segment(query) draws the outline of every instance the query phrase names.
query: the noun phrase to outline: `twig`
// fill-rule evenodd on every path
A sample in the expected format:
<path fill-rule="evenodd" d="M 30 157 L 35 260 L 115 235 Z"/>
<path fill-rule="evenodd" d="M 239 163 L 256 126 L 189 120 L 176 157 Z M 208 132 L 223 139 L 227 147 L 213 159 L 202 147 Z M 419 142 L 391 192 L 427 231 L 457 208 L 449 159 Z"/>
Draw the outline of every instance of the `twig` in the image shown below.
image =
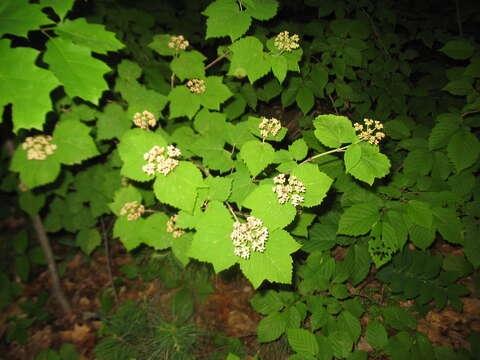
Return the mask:
<path fill-rule="evenodd" d="M 67 314 L 72 313 L 72 309 L 62 289 L 53 253 L 50 242 L 40 217 L 39 215 L 30 216 L 30 217 L 39 242 L 46 260 L 52 283 L 52 293 L 59 303 L 64 313 Z M 14 151 L 14 146 L 12 140 L 7 140 L 4 145 L 5 150 L 10 157 L 13 157 Z"/>
<path fill-rule="evenodd" d="M 338 152 L 343 152 L 352 144 L 350 144 L 343 147 L 338 148 L 322 153 L 312 156 L 308 158 L 299 164 L 301 165 L 305 163 L 309 162 L 317 158 L 330 154 Z"/>
<path fill-rule="evenodd" d="M 114 283 L 111 263 L 109 247 L 109 238 L 108 234 L 110 230 L 112 222 L 110 223 L 109 228 L 110 229 L 106 229 L 104 222 L 102 217 L 100 217 L 101 227 L 102 231 L 102 235 L 104 239 L 105 254 L 107 261 L 107 267 L 109 278 L 111 285 L 115 301 L 117 304 L 119 301 L 118 294 L 115 287 Z"/>
<path fill-rule="evenodd" d="M 463 118 L 470 115 L 475 114 L 480 112 L 480 109 L 476 109 L 478 110 L 474 110 L 467 112 L 466 112 L 462 114 L 461 115 L 462 119 Z"/>
<path fill-rule="evenodd" d="M 235 212 L 231 206 L 228 202 L 225 202 L 225 203 L 233 216 L 236 219 L 234 220 L 238 222 L 238 219 L 235 213 Z"/>
<path fill-rule="evenodd" d="M 71 307 L 61 287 L 56 265 L 50 243 L 41 219 L 39 215 L 34 215 L 36 216 L 31 216 L 32 223 L 37 235 L 38 240 L 46 259 L 52 282 L 52 288 L 53 294 L 59 303 L 64 313 L 68 314 L 72 312 Z"/>
<path fill-rule="evenodd" d="M 174 87 L 175 75 L 172 71 L 171 79 L 170 77 L 170 84 L 172 90 Z"/>
<path fill-rule="evenodd" d="M 338 117 L 339 113 L 337 107 L 336 107 L 333 99 L 331 95 L 332 94 L 328 94 L 328 96 L 332 104 L 332 105 L 334 108 L 336 114 Z"/>
<path fill-rule="evenodd" d="M 456 16 L 457 24 L 460 36 L 463 36 L 463 28 L 461 20 L 460 10 L 459 5 L 459 0 L 455 0 L 456 12 Z"/>
<path fill-rule="evenodd" d="M 206 70 L 213 66 L 223 59 L 231 54 L 229 51 L 227 51 L 208 64 L 206 65 L 204 69 Z"/>

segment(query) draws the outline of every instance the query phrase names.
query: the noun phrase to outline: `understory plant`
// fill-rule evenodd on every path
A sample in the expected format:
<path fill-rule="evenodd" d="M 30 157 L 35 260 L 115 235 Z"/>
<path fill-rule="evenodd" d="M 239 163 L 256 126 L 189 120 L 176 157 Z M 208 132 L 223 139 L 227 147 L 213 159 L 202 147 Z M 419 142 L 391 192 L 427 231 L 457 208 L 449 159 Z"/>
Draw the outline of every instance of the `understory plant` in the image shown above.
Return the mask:
<path fill-rule="evenodd" d="M 216 274 L 236 266 L 257 291 L 251 305 L 263 317 L 257 330 L 259 343 L 268 343 L 286 337 L 291 348 L 290 359 L 363 359 L 387 355 L 393 359 L 470 359 L 469 351 L 433 346 L 425 335 L 417 331 L 417 319 L 410 310 L 399 306 L 401 300 L 415 299 L 415 310 L 422 314 L 451 305 L 461 311 L 461 297 L 471 293 L 457 281 L 477 271 L 480 264 L 479 201 L 480 53 L 478 43 L 457 18 L 427 22 L 403 16 L 412 10 L 388 1 L 378 9 L 372 1 L 314 1 L 283 3 L 273 0 L 224 0 L 189 2 L 139 2 L 138 8 L 119 2 L 103 0 L 85 8 L 81 1 L 5 0 L 0 11 L 0 63 L 0 105 L 5 107 L 1 136 L 15 148 L 10 160 L 4 157 L 2 165 L 10 170 L 1 183 L 3 192 L 17 192 L 20 207 L 33 218 L 42 220 L 36 228 L 49 235 L 64 231 L 75 234 L 76 245 L 88 255 L 100 245 L 107 220 L 113 224 L 112 234 L 132 253 L 147 246 L 158 252 L 171 251 L 183 268 L 193 260 L 211 264 Z M 162 358 L 171 347 L 188 355 L 194 344 L 194 336 L 170 337 L 172 323 L 151 324 L 144 312 L 139 322 L 126 320 L 128 326 L 136 324 L 145 331 L 167 331 L 160 341 L 180 341 L 173 344 L 144 344 L 160 350 L 150 358 Z M 107 325 L 109 337 L 96 348 L 106 360 L 118 353 L 134 358 L 151 351 L 125 345 L 140 343 L 113 323 Z M 374 278 L 387 286 L 391 298 L 379 300 L 364 294 L 363 285 Z M 460 250 L 448 256 L 430 251 L 441 240 Z M 296 23 L 288 14 L 303 14 L 304 21 Z M 478 24 L 479 9 L 466 13 Z M 471 334 L 472 347 L 479 334 Z M 418 12 L 428 5 L 415 4 Z"/>

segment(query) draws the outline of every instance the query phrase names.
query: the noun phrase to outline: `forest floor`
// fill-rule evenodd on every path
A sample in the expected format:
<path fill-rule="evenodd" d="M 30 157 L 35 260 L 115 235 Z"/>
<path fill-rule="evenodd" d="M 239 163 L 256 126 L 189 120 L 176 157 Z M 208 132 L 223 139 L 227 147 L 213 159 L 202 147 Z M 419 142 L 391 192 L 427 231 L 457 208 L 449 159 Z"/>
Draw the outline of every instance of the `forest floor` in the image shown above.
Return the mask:
<path fill-rule="evenodd" d="M 99 315 L 101 306 L 100 298 L 105 289 L 111 288 L 111 280 L 108 269 L 108 260 L 100 247 L 90 258 L 78 252 L 66 265 L 62 280 L 62 285 L 72 305 L 73 313 L 66 318 L 53 298 L 46 303 L 46 311 L 50 314 L 49 321 L 38 321 L 28 328 L 28 340 L 24 345 L 14 341 L 8 345 L 4 340 L 9 324 L 8 319 L 24 316 L 19 304 L 27 300 L 34 300 L 43 291 L 49 291 L 50 285 L 49 276 L 46 270 L 40 273 L 27 284 L 22 285 L 22 293 L 15 303 L 10 304 L 0 316 L 0 359 L 24 360 L 33 359 L 42 349 L 58 349 L 62 343 L 73 343 L 81 354 L 80 359 L 94 359 L 94 349 L 100 338 L 98 334 L 102 323 Z M 288 355 L 288 347 L 280 342 L 260 346 L 256 340 L 256 329 L 261 317 L 251 308 L 249 302 L 255 291 L 243 277 L 227 281 L 219 275 L 212 278 L 215 290 L 202 305 L 198 305 L 192 319 L 199 329 L 211 332 L 218 332 L 240 339 L 250 354 L 258 354 L 262 360 L 277 359 L 286 359 Z M 477 296 L 462 298 L 463 312 L 458 311 L 449 306 L 440 311 L 431 310 L 425 317 L 419 317 L 418 330 L 426 334 L 434 346 L 450 346 L 456 348 L 468 347 L 467 338 L 471 332 L 480 332 L 480 301 Z M 158 307 L 167 307 L 169 298 L 176 289 L 166 289 L 158 279 L 147 282 L 139 278 L 128 280 L 120 270 L 123 265 L 133 263 L 133 257 L 118 243 L 111 249 L 110 260 L 113 278 L 123 278 L 122 285 L 116 289 L 119 304 L 128 299 L 133 300 L 153 298 Z M 383 301 L 380 294 L 372 294 L 369 288 L 381 287 L 380 283 L 370 277 L 361 286 L 364 293 L 371 297 L 378 296 L 378 300 Z M 208 354 L 215 351 L 213 344 L 205 343 L 200 348 L 198 358 L 208 358 Z M 436 251 L 446 254 L 460 251 L 444 243 L 437 245 Z M 373 350 L 362 336 L 357 348 L 369 352 Z M 475 294 L 474 281 L 468 277 L 462 284 L 467 287 Z M 401 305 L 409 308 L 413 302 L 407 301 Z M 369 319 L 362 319 L 365 326 Z"/>

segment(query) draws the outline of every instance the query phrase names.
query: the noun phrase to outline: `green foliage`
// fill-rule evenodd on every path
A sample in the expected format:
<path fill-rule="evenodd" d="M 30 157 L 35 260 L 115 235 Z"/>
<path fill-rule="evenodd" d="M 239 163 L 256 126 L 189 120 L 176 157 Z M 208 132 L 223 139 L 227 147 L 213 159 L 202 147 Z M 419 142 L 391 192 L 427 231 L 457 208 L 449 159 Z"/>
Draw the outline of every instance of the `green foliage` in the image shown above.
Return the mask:
<path fill-rule="evenodd" d="M 47 232 L 74 232 L 75 244 L 89 255 L 101 244 L 105 220 L 113 222 L 113 233 L 129 251 L 153 251 L 146 270 L 136 264 L 123 270 L 131 277 L 160 277 L 173 287 L 188 281 L 182 276 L 196 260 L 211 264 L 217 273 L 237 265 L 257 291 L 251 305 L 264 316 L 258 328 L 258 340 L 264 344 L 283 338 L 292 349 L 291 359 L 365 359 L 367 354 L 356 349 L 362 333 L 377 355 L 395 359 L 448 357 L 449 350 L 433 348 L 425 336 L 415 332 L 416 318 L 395 304 L 368 304 L 356 290 L 375 265 L 378 278 L 398 300 L 413 299 L 423 314 L 429 307 L 462 306 L 458 298 L 469 293 L 457 280 L 478 270 L 480 264 L 478 240 L 480 143 L 478 139 L 480 101 L 478 43 L 473 36 L 461 36 L 435 23 L 406 18 L 400 4 L 388 3 L 380 10 L 367 1 L 359 5 L 352 1 L 289 3 L 272 0 L 217 0 L 186 3 L 180 20 L 178 8 L 167 2 L 134 9 L 106 1 L 94 5 L 92 17 L 75 13 L 74 1 L 43 0 L 35 3 L 9 0 L 0 4 L 0 95 L 5 129 L 12 128 L 16 150 L 9 165 L 11 184 L 2 180 L 2 190 L 17 191 L 20 208 L 30 215 L 42 215 Z M 144 309 L 125 304 L 107 325 L 108 337 L 97 347 L 97 358 L 153 358 L 167 351 L 175 358 L 190 358 L 197 333 L 185 321 L 191 314 L 190 289 L 175 294 L 171 321 L 149 319 Z M 232 233 L 251 216 L 258 218 L 268 234 L 257 250 L 240 256 Z M 39 253 L 19 238 L 14 241 L 15 273 L 25 282 Z M 55 149 L 42 160 L 33 159 L 26 144 L 28 137 L 49 133 Z M 439 238 L 462 249 L 464 254 L 444 257 L 430 253 Z M 148 171 L 146 153 L 157 147 L 165 149 L 153 161 L 170 169 L 167 173 Z M 278 132 L 261 126 L 280 103 L 284 111 Z M 291 202 L 292 188 L 279 186 L 279 175 L 300 181 L 297 203 Z M 267 283 L 289 284 L 289 291 L 262 290 L 261 285 Z M 362 330 L 360 319 L 366 311 L 372 320 Z M 21 335 L 29 324 L 19 320 L 16 328 Z M 168 254 L 175 256 L 174 265 L 161 261 Z M 304 13 L 300 24 L 287 15 Z M 208 294 L 206 276 L 197 281 Z M 180 150 L 182 155 L 170 156 L 171 145 Z M 0 279 L 9 295 L 9 279 Z M 138 340 L 142 335 L 153 341 L 144 343 Z M 5 294 L 0 306 L 12 297 Z M 192 88 L 193 79 L 202 86 Z M 149 121 L 138 125 L 142 116 Z M 282 190 L 289 200 L 281 200 Z"/>

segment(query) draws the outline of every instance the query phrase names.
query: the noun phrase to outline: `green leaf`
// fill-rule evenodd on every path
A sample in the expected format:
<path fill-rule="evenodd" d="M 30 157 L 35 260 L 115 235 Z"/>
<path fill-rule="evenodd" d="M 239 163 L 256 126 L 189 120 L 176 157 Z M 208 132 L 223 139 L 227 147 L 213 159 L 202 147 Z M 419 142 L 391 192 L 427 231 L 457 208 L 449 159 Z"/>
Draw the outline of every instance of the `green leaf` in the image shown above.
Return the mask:
<path fill-rule="evenodd" d="M 416 200 L 412 200 L 407 203 L 407 213 L 409 217 L 411 222 L 418 225 L 429 229 L 432 225 L 433 216 L 430 207 L 427 203 L 420 201 Z"/>
<path fill-rule="evenodd" d="M 140 230 L 141 232 L 141 238 L 143 243 L 152 247 L 156 250 L 162 250 L 167 248 L 171 246 L 173 241 L 174 242 L 180 239 L 174 238 L 166 229 L 166 225 L 169 218 L 166 214 L 162 213 L 156 213 L 145 219 L 144 224 Z"/>
<path fill-rule="evenodd" d="M 50 67 L 50 69 L 58 79 L 64 86 L 66 93 L 72 98 L 77 96 L 94 104 L 98 104 L 103 92 L 109 88 L 103 76 L 111 70 L 106 64 L 99 60 L 92 57 L 89 50 L 87 48 L 77 45 L 62 38 L 57 38 L 51 38 L 47 43 L 47 50 L 44 56 L 44 60 Z"/>
<path fill-rule="evenodd" d="M 128 202 L 137 201 L 139 204 L 142 203 L 142 196 L 138 189 L 131 185 L 126 186 L 128 187 L 123 187 L 117 190 L 114 195 L 114 201 L 108 205 L 115 215 L 120 216 L 120 212 L 123 206 Z"/>
<path fill-rule="evenodd" d="M 254 295 L 250 301 L 252 306 L 255 311 L 261 314 L 266 315 L 279 311 L 284 307 L 282 300 L 280 297 L 278 292 L 273 290 L 268 290 L 264 292 L 258 292 Z"/>
<path fill-rule="evenodd" d="M 433 128 L 429 137 L 429 149 L 432 150 L 439 149 L 447 146 L 448 142 L 451 137 L 457 130 L 461 121 L 461 119 L 458 115 L 454 115 L 454 119 L 450 118 L 443 119 L 437 122 Z"/>
<path fill-rule="evenodd" d="M 211 76 L 206 78 L 205 83 L 206 90 L 202 93 L 197 95 L 201 105 L 208 109 L 219 110 L 221 105 L 232 96 L 232 94 L 228 87 L 222 83 L 223 78 L 219 76 Z"/>
<path fill-rule="evenodd" d="M 467 258 L 473 265 L 477 270 L 480 266 L 480 242 L 475 234 L 468 232 L 465 237 L 465 242 L 464 251 Z"/>
<path fill-rule="evenodd" d="M 190 257 L 211 263 L 217 273 L 230 267 L 237 262 L 239 258 L 234 255 L 234 247 L 230 235 L 233 230 L 233 220 L 229 212 L 224 205 L 216 201 L 211 201 L 196 226 L 197 231 L 193 238 L 192 245 L 188 253 Z"/>
<path fill-rule="evenodd" d="M 469 167 L 474 164 L 478 157 L 480 153 L 480 142 L 475 135 L 471 133 L 468 129 L 464 128 L 455 133 L 451 138 L 448 145 L 447 150 L 448 156 L 454 165 L 457 172 L 458 173 L 464 169 Z"/>
<path fill-rule="evenodd" d="M 97 140 L 107 140 L 115 138 L 120 139 L 125 132 L 131 128 L 132 124 L 132 119 L 130 119 L 125 111 L 119 104 L 114 103 L 110 103 L 105 106 L 103 113 L 98 116 L 97 127 Z"/>
<path fill-rule="evenodd" d="M 52 105 L 50 96 L 50 92 L 61 84 L 50 71 L 40 68 L 34 65 L 39 52 L 32 49 L 22 47 L 11 49 L 9 40 L 0 40 L 0 52 L 2 55 L 0 58 L 0 109 L 11 102 L 12 106 L 12 116 L 15 133 L 21 128 L 28 129 L 34 128 L 42 130 L 46 113 L 52 110 Z M 28 7 L 36 5 L 28 4 Z"/>
<path fill-rule="evenodd" d="M 361 334 L 361 327 L 359 319 L 353 315 L 348 311 L 342 311 L 340 315 L 337 318 L 337 330 L 341 330 L 341 331 L 349 334 L 351 339 L 353 343 L 357 342 Z M 344 286 L 346 285 L 341 285 Z"/>
<path fill-rule="evenodd" d="M 278 2 L 274 0 L 254 0 L 246 4 L 247 8 L 246 13 L 252 17 L 258 20 L 268 20 L 274 17 L 277 13 L 278 6 Z"/>
<path fill-rule="evenodd" d="M 18 199 L 19 203 L 21 209 L 31 216 L 35 216 L 42 209 L 45 204 L 46 199 L 46 195 L 41 193 L 37 194 L 31 191 L 20 192 Z"/>
<path fill-rule="evenodd" d="M 344 157 L 346 172 L 358 179 L 371 185 L 373 184 L 375 178 L 381 178 L 389 173 L 390 165 L 389 159 L 383 154 L 379 153 L 379 148 L 364 142 L 353 144 L 346 150 Z"/>
<path fill-rule="evenodd" d="M 333 352 L 333 355 L 338 358 L 345 358 L 352 352 L 353 342 L 350 335 L 346 332 L 342 331 L 334 331 L 328 334 L 328 339 L 330 344 Z"/>
<path fill-rule="evenodd" d="M 41 0 L 40 3 L 42 7 L 51 7 L 59 17 L 60 19 L 64 18 L 67 13 L 71 10 L 75 0 Z"/>
<path fill-rule="evenodd" d="M 249 81 L 253 84 L 257 80 L 267 74 L 270 70 L 271 66 L 267 56 L 263 51 L 263 44 L 256 37 L 248 36 L 237 41 L 229 47 L 233 53 L 229 70 L 228 75 L 232 76 L 241 77 L 248 76 Z"/>
<path fill-rule="evenodd" d="M 11 34 L 26 37 L 30 30 L 38 30 L 41 25 L 47 24 L 52 22 L 42 11 L 42 7 L 36 4 L 32 4 L 27 0 L 3 0 L 0 4 L 0 38 L 5 34 Z M 2 56 L 4 54 L 2 50 Z"/>
<path fill-rule="evenodd" d="M 286 325 L 287 321 L 284 313 L 275 312 L 261 319 L 258 325 L 257 332 L 258 340 L 260 343 L 264 343 L 273 341 L 277 339 L 284 333 L 286 329 Z"/>
<path fill-rule="evenodd" d="M 22 230 L 16 234 L 14 239 L 13 241 L 13 245 L 15 252 L 16 255 L 19 255 L 25 253 L 28 247 L 29 240 L 28 238 L 28 234 L 26 230 Z"/>
<path fill-rule="evenodd" d="M 75 345 L 67 343 L 63 343 L 60 348 L 59 353 L 62 360 L 79 360 L 80 356 L 75 346 Z"/>
<path fill-rule="evenodd" d="M 475 48 L 468 40 L 464 39 L 460 39 L 456 40 L 450 40 L 439 50 L 451 58 L 459 60 L 463 60 L 468 58 L 472 56 L 475 50 Z"/>
<path fill-rule="evenodd" d="M 308 331 L 304 329 L 300 328 L 291 328 L 286 330 L 288 341 L 293 350 L 299 354 L 314 355 L 318 354 L 319 350 L 319 346 L 317 341 L 315 335 Z"/>
<path fill-rule="evenodd" d="M 304 139 L 298 139 L 288 146 L 288 150 L 290 154 L 295 160 L 300 161 L 304 159 L 307 156 L 308 152 L 308 147 Z"/>
<path fill-rule="evenodd" d="M 287 61 L 285 57 L 280 55 L 273 54 L 269 56 L 270 65 L 273 73 L 280 83 L 283 83 L 287 73 Z"/>
<path fill-rule="evenodd" d="M 21 281 L 25 283 L 29 281 L 28 280 L 30 272 L 30 263 L 27 255 L 23 254 L 19 254 L 21 255 L 16 255 L 14 258 L 14 268 L 15 274 L 19 277 Z"/>
<path fill-rule="evenodd" d="M 204 61 L 206 58 L 204 55 L 197 51 L 190 51 L 186 52 L 181 52 L 179 56 L 173 59 L 170 64 L 172 71 L 181 81 L 188 79 L 196 78 L 201 79 L 205 78 L 205 68 Z"/>
<path fill-rule="evenodd" d="M 346 299 L 346 298 L 350 297 L 350 294 L 346 286 L 347 285 L 339 284 L 335 284 L 330 290 L 331 294 L 336 298 L 340 300 Z"/>
<path fill-rule="evenodd" d="M 177 167 L 175 167 L 167 176 L 161 175 L 157 176 L 153 186 L 155 194 L 159 201 L 189 212 L 192 212 L 194 207 L 197 195 L 197 189 L 204 186 L 201 172 L 195 165 L 189 162 L 180 161 Z"/>
<path fill-rule="evenodd" d="M 273 162 L 274 158 L 275 150 L 270 144 L 266 142 L 262 143 L 262 142 L 255 140 L 244 143 L 240 150 L 239 157 L 243 159 L 252 176 L 255 177 L 270 164 Z"/>
<path fill-rule="evenodd" d="M 315 102 L 315 98 L 313 92 L 308 87 L 304 86 L 300 87 L 298 92 L 296 96 L 296 102 L 300 109 L 303 113 L 305 116 L 313 107 Z"/>
<path fill-rule="evenodd" d="M 199 137 L 191 146 L 191 150 L 196 154 L 203 158 L 203 165 L 212 170 L 218 170 L 222 173 L 228 171 L 234 167 L 234 162 L 231 157 L 231 153 L 224 149 L 225 143 L 221 137 L 215 137 L 213 134 Z"/>
<path fill-rule="evenodd" d="M 113 237 L 119 237 L 122 243 L 125 247 L 127 251 L 131 251 L 137 247 L 142 243 L 142 229 L 145 223 L 145 219 L 141 218 L 133 221 L 128 221 L 126 216 L 122 216 L 116 219 L 113 229 Z"/>
<path fill-rule="evenodd" d="M 241 163 L 237 161 L 236 169 L 235 173 L 232 175 L 233 179 L 232 186 L 232 193 L 228 201 L 235 202 L 239 208 L 245 199 L 256 187 L 249 175 L 248 169 Z"/>
<path fill-rule="evenodd" d="M 313 64 L 312 69 L 310 75 L 315 87 L 314 90 L 316 95 L 323 98 L 324 92 L 323 90 L 324 88 L 328 82 L 328 78 L 329 74 L 328 69 L 324 66 L 319 63 L 314 65 Z"/>
<path fill-rule="evenodd" d="M 389 306 L 382 309 L 383 317 L 386 324 L 398 330 L 402 331 L 402 330 L 406 331 L 415 330 L 417 323 L 414 316 L 409 312 L 401 307 L 395 306 Z"/>
<path fill-rule="evenodd" d="M 26 151 L 19 145 L 12 159 L 10 166 L 10 170 L 15 171 L 20 173 L 20 181 L 30 189 L 53 182 L 56 179 L 60 172 L 60 163 L 53 156 L 49 156 L 44 160 L 28 160 Z"/>
<path fill-rule="evenodd" d="M 472 264 L 462 255 L 456 255 L 450 254 L 444 257 L 442 267 L 445 271 L 449 271 L 456 272 L 462 277 L 467 276 L 471 274 L 473 270 Z"/>
<path fill-rule="evenodd" d="M 262 219 L 264 223 L 269 229 L 271 231 L 278 228 L 283 228 L 292 222 L 296 215 L 296 210 L 294 206 L 289 203 L 281 204 L 278 201 L 277 195 L 272 191 L 273 185 L 263 185 L 259 186 L 243 201 L 242 206 L 252 210 L 252 215 Z"/>
<path fill-rule="evenodd" d="M 208 197 L 210 201 L 215 200 L 222 202 L 227 200 L 230 195 L 231 191 L 232 182 L 233 178 L 217 177 L 210 176 L 205 179 L 205 183 L 209 188 L 209 193 Z"/>
<path fill-rule="evenodd" d="M 371 230 L 374 225 L 380 220 L 379 208 L 375 204 L 369 203 L 362 203 L 360 204 L 356 204 L 346 209 L 341 216 L 339 223 L 339 228 L 337 233 L 354 236 L 363 235 Z"/>
<path fill-rule="evenodd" d="M 251 22 L 251 18 L 245 11 L 241 11 L 235 0 L 216 0 L 207 7 L 202 14 L 208 17 L 207 22 L 207 26 L 206 39 L 211 38 L 229 36 L 232 42 L 246 33 L 250 26 Z"/>
<path fill-rule="evenodd" d="M 75 44 L 89 48 L 92 51 L 98 53 L 105 54 L 109 51 L 117 51 L 125 46 L 115 37 L 115 33 L 106 30 L 104 25 L 87 23 L 86 18 L 78 18 L 74 20 L 66 20 L 58 24 L 54 31 L 65 40 L 69 40 Z"/>
<path fill-rule="evenodd" d="M 318 115 L 314 121 L 315 131 L 315 136 L 326 146 L 333 148 L 337 148 L 346 143 L 354 143 L 357 139 L 355 132 L 350 120 L 346 116 L 328 115 Z"/>
<path fill-rule="evenodd" d="M 366 337 L 368 342 L 374 349 L 379 350 L 383 348 L 388 342 L 388 336 L 383 324 L 378 321 L 374 320 L 368 323 L 366 333 Z"/>
<path fill-rule="evenodd" d="M 53 136 L 52 143 L 57 144 L 57 148 L 52 156 L 61 163 L 69 165 L 77 164 L 83 161 L 99 154 L 95 143 L 89 134 L 91 129 L 86 125 L 80 122 L 73 120 L 68 120 L 58 123 L 54 131 Z"/>
<path fill-rule="evenodd" d="M 300 204 L 304 207 L 312 207 L 321 204 L 329 189 L 333 182 L 331 178 L 318 169 L 318 165 L 309 163 L 305 163 L 294 168 L 291 175 L 297 176 L 300 181 L 305 185 L 306 190 L 304 194 L 304 202 Z"/>
<path fill-rule="evenodd" d="M 158 34 L 153 37 L 153 38 L 152 42 L 148 44 L 148 47 L 152 49 L 158 53 L 159 54 L 165 56 L 171 56 L 175 55 L 177 51 L 176 50 L 169 47 L 168 48 L 168 44 L 171 40 L 172 35 L 168 34 Z"/>
<path fill-rule="evenodd" d="M 95 229 L 83 229 L 76 235 L 76 245 L 80 247 L 85 254 L 90 255 L 92 251 L 96 249 L 101 243 L 101 237 L 99 232 Z"/>
<path fill-rule="evenodd" d="M 435 229 L 429 229 L 418 225 L 414 225 L 409 228 L 409 233 L 410 239 L 413 243 L 416 246 L 423 250 L 429 247 L 433 242 L 435 238 Z"/>
<path fill-rule="evenodd" d="M 137 181 L 147 181 L 153 178 L 141 169 L 147 163 L 144 159 L 144 154 L 151 150 L 155 146 L 167 146 L 166 142 L 162 136 L 156 133 L 146 131 L 142 129 L 137 128 L 128 131 L 124 133 L 118 146 L 118 151 L 123 163 L 121 170 L 122 175 Z"/>
<path fill-rule="evenodd" d="M 189 89 L 185 86 L 178 86 L 171 90 L 168 96 L 168 100 L 170 101 L 170 117 L 171 119 L 179 117 L 186 116 L 191 120 L 200 107 L 200 99 L 199 94 L 195 94 L 191 93 Z"/>
<path fill-rule="evenodd" d="M 254 288 L 258 288 L 265 279 L 271 282 L 275 282 L 287 284 L 291 284 L 292 281 L 293 261 L 290 255 L 301 247 L 286 231 L 279 229 L 272 231 L 269 228 L 269 236 L 265 246 L 266 250 L 262 253 L 256 252 L 252 252 L 249 259 L 244 259 L 237 257 L 241 269 L 243 273 L 252 284 Z"/>

